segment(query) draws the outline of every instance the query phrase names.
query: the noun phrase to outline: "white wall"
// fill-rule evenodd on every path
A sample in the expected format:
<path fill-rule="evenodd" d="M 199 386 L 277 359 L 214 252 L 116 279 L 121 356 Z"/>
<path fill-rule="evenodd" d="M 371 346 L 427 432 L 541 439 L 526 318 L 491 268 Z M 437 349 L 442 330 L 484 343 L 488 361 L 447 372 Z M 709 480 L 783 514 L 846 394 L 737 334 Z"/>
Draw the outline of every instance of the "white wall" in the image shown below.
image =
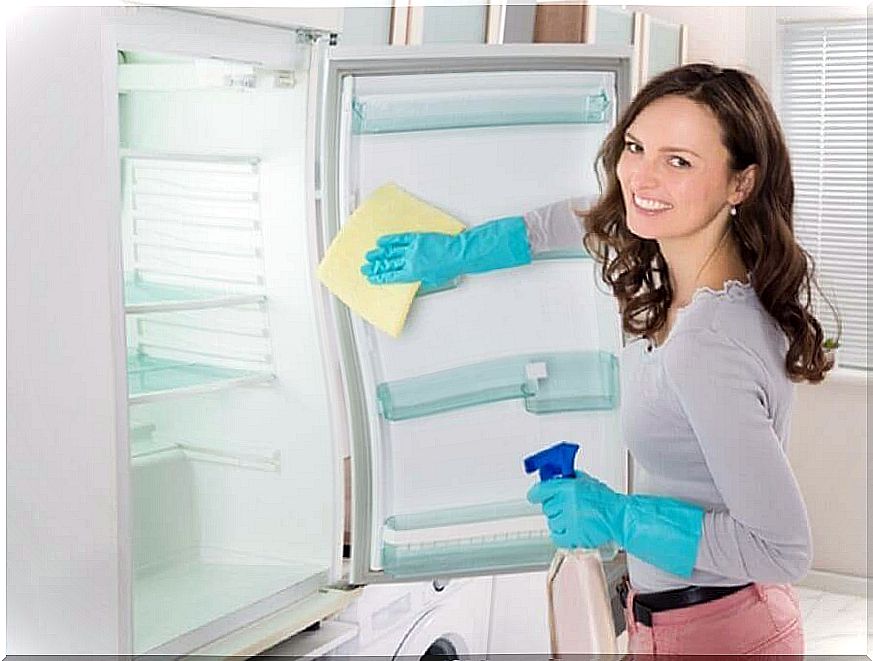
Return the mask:
<path fill-rule="evenodd" d="M 838 370 L 819 385 L 799 385 L 797 389 L 789 450 L 789 456 L 804 495 L 812 525 L 814 549 L 813 569 L 857 576 L 867 576 L 867 454 L 866 450 L 867 428 L 867 396 L 865 376 L 863 372 Z"/>
<path fill-rule="evenodd" d="M 288 27 L 302 27 L 337 32 L 342 27 L 343 6 L 320 6 L 319 0 L 312 0 L 312 6 L 262 6 L 219 6 L 215 7 L 175 5 L 179 8 L 196 13 L 224 16 L 255 23 Z M 162 6 L 171 6 L 173 3 L 159 2 L 138 2 L 134 4 Z M 372 4 L 384 4 L 385 0 L 373 0 Z"/>
<path fill-rule="evenodd" d="M 742 66 L 746 60 L 745 32 L 747 6 L 672 6 L 628 5 L 627 9 L 648 14 L 654 17 L 676 23 L 682 23 L 688 25 L 688 62 L 698 61 L 731 67 Z"/>

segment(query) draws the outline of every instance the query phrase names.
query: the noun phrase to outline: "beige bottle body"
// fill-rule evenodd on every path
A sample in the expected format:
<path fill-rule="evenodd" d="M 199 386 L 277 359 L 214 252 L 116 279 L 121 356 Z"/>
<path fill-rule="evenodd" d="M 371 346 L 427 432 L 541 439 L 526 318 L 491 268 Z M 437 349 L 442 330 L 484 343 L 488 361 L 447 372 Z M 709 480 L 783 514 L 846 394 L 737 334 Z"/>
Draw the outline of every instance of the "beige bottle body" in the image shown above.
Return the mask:
<path fill-rule="evenodd" d="M 552 656 L 557 657 L 581 654 L 617 654 L 617 644 L 606 579 L 599 552 L 595 550 L 575 549 L 558 549 L 549 570 L 547 582 L 549 617 Z"/>

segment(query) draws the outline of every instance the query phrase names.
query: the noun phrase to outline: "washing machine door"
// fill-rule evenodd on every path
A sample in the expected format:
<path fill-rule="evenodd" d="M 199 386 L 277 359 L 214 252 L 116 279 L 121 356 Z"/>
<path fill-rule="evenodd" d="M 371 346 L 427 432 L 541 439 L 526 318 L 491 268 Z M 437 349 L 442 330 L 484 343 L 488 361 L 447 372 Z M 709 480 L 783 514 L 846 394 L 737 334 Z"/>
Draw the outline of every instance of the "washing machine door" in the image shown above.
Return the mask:
<path fill-rule="evenodd" d="M 435 661 L 452 661 L 470 653 L 469 642 L 465 639 L 463 630 L 454 625 L 460 617 L 442 604 L 427 610 L 417 619 L 401 641 L 392 659 Z"/>

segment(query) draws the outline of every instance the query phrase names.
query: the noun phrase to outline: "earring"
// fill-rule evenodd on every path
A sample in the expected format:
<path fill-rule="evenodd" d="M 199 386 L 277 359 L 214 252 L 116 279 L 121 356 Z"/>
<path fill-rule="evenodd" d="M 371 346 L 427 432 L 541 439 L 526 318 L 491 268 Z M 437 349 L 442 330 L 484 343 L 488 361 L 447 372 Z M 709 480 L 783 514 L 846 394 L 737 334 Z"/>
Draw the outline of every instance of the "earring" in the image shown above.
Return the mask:
<path fill-rule="evenodd" d="M 735 206 L 731 206 L 730 213 L 731 216 L 735 217 L 737 214 L 737 207 Z"/>

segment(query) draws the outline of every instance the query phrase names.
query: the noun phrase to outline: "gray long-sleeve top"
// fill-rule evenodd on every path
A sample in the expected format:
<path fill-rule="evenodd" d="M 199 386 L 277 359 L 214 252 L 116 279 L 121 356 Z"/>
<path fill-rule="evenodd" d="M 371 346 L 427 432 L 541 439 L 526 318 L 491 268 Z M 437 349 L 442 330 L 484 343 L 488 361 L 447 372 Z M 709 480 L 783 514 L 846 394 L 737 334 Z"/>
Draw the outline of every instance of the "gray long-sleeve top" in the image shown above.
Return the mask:
<path fill-rule="evenodd" d="M 658 348 L 641 338 L 628 342 L 621 355 L 621 409 L 623 437 L 634 460 L 633 492 L 671 497 L 699 505 L 706 511 L 693 575 L 687 579 L 671 574 L 630 555 L 628 561 L 631 584 L 642 593 L 697 585 L 733 585 L 748 582 L 792 582 L 802 577 L 809 569 L 813 550 L 805 505 L 786 455 L 794 388 L 784 368 L 787 339 L 748 283 L 728 282 L 722 291 L 698 290 L 690 304 L 681 311 L 666 342 Z M 582 199 L 557 203 L 524 215 L 533 252 L 566 247 L 571 233 L 581 242 L 582 228 L 571 208 L 585 208 Z"/>

